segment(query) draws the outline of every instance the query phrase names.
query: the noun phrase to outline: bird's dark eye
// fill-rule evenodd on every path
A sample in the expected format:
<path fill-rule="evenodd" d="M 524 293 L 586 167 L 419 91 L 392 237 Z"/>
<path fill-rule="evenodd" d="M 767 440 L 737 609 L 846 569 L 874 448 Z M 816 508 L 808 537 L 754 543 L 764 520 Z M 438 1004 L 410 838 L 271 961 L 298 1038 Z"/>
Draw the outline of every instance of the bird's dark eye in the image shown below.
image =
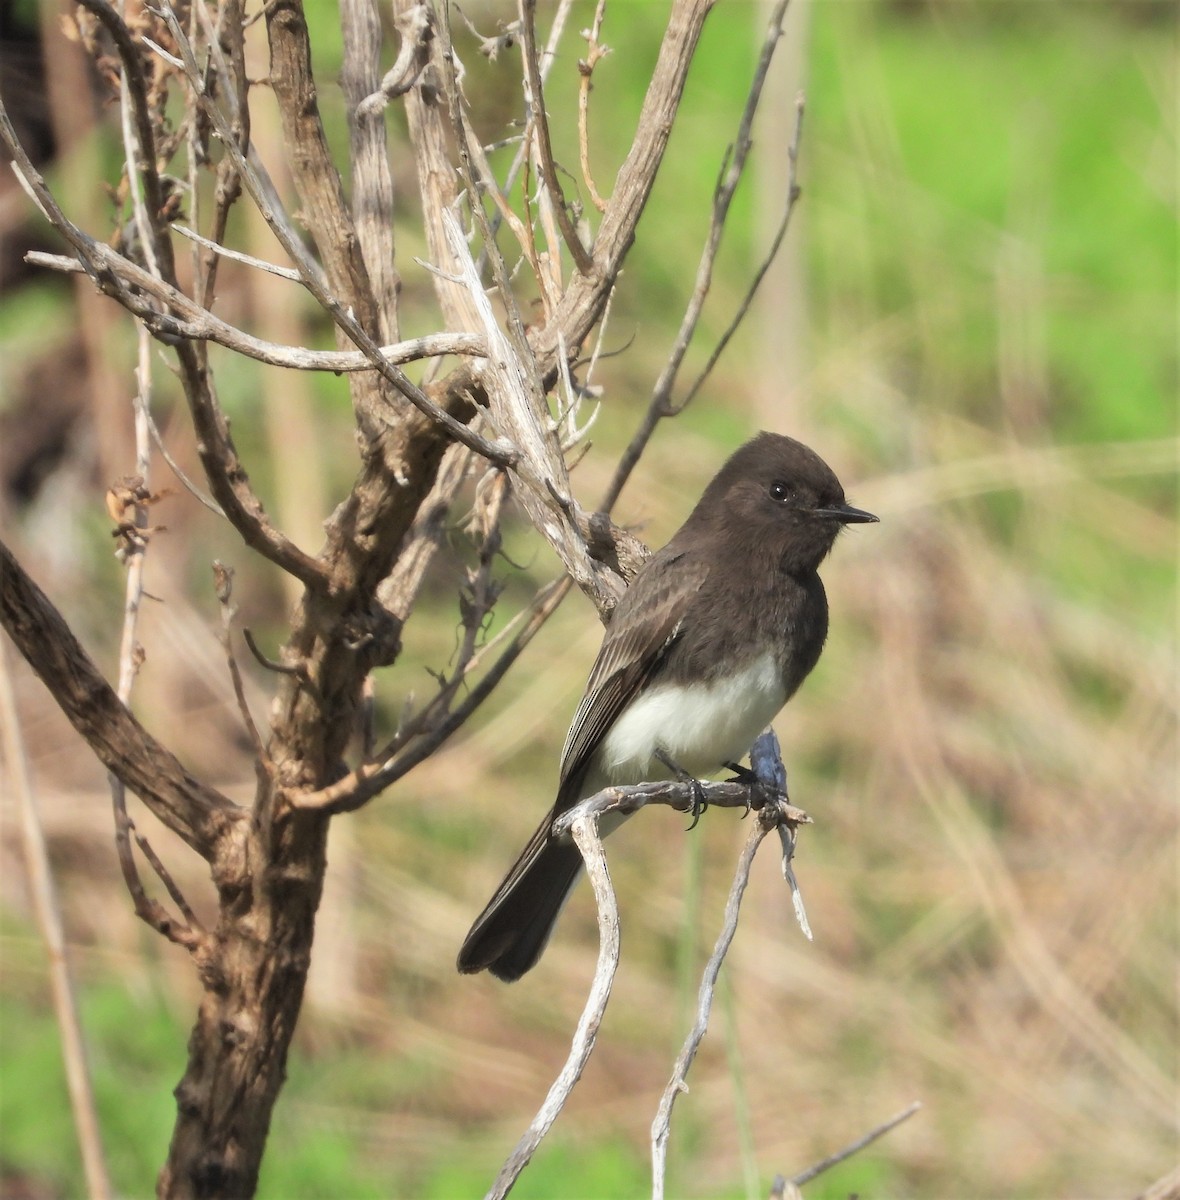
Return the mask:
<path fill-rule="evenodd" d="M 787 484 L 780 482 L 775 482 L 770 487 L 769 491 L 773 500 L 783 503 L 792 498 L 792 492 Z"/>

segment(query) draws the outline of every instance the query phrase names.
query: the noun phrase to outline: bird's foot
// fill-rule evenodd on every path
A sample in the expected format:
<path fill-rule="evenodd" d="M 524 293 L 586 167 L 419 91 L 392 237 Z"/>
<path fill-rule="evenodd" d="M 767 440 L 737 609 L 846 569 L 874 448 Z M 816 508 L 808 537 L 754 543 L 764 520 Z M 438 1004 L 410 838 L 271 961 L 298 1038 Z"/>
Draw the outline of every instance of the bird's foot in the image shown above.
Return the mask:
<path fill-rule="evenodd" d="M 725 782 L 738 783 L 750 788 L 760 782 L 758 775 L 751 769 L 734 762 L 725 762 L 721 765 L 726 769 L 734 772 L 733 777 Z M 748 816 L 752 808 L 749 794 L 747 794 L 743 819 Z"/>
<path fill-rule="evenodd" d="M 692 805 L 690 810 L 692 818 L 688 831 L 694 829 L 708 806 L 702 785 L 697 778 L 685 770 L 661 749 L 656 749 L 655 756 L 664 766 L 670 770 L 678 781 L 687 784 L 691 787 L 693 795 Z"/>

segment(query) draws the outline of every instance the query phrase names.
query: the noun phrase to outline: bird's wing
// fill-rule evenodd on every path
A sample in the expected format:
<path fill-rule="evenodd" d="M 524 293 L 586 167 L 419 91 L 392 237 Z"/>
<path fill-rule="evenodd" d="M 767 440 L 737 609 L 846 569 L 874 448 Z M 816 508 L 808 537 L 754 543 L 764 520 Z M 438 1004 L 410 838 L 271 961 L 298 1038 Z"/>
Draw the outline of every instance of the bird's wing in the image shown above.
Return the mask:
<path fill-rule="evenodd" d="M 652 676 L 681 633 L 682 620 L 692 597 L 699 591 L 709 572 L 708 564 L 665 548 L 645 565 L 616 607 L 588 680 L 585 693 L 573 719 L 562 754 L 560 779 L 562 794 L 568 781 L 581 776 L 608 730 Z"/>

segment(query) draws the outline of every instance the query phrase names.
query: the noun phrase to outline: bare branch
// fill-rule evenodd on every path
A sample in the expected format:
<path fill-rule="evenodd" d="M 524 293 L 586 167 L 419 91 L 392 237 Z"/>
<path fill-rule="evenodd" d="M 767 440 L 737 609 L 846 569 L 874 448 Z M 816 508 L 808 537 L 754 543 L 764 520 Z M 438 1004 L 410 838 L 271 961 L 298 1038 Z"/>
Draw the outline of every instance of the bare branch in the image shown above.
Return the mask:
<path fill-rule="evenodd" d="M 568 471 L 555 425 L 549 414 L 531 348 L 525 343 L 519 347 L 503 330 L 480 283 L 474 262 L 453 216 L 444 212 L 442 217 L 454 260 L 460 264 L 474 306 L 482 318 L 489 354 L 480 367 L 490 407 L 490 418 L 499 432 L 519 450 L 512 474 L 521 483 L 515 492 L 535 528 L 549 541 L 578 585 L 593 599 L 601 612 L 612 606 L 621 590 L 621 581 L 592 556 L 577 515 L 579 510 L 570 493 Z"/>
<path fill-rule="evenodd" d="M 589 275 L 595 272 L 594 258 L 585 248 L 571 220 L 554 161 L 537 53 L 535 25 L 536 0 L 520 0 L 521 47 L 527 91 L 526 98 L 529 106 L 539 166 L 544 183 L 553 201 L 554 210 L 562 238 L 569 249 L 579 273 Z"/>
<path fill-rule="evenodd" d="M 800 1187 L 827 1170 L 851 1157 L 913 1116 L 923 1107 L 921 1101 L 916 1101 L 847 1146 L 792 1177 L 789 1182 L 796 1187 Z"/>
<path fill-rule="evenodd" d="M 155 280 L 136 264 L 102 243 L 93 243 L 93 262 L 135 287 L 148 292 L 181 316 L 167 316 L 145 304 L 129 305 L 157 337 L 171 345 L 181 338 L 214 342 L 244 356 L 266 364 L 291 369 L 330 372 L 336 374 L 379 370 L 366 351 L 320 351 L 294 346 L 285 346 L 259 339 L 220 319 L 162 280 Z M 449 355 L 479 357 L 487 353 L 484 337 L 473 333 L 436 333 L 376 348 L 378 355 L 388 363 L 396 364 Z M 87 270 L 77 259 L 32 250 L 24 257 L 32 264 L 67 273 Z M 286 270 L 274 267 L 275 273 Z M 264 266 L 255 259 L 253 265 Z"/>
<path fill-rule="evenodd" d="M 687 1076 L 707 1029 L 717 978 L 736 931 L 742 898 L 749 880 L 749 874 L 754 856 L 763 839 L 781 820 L 787 820 L 778 804 L 767 804 L 759 811 L 758 818 L 751 828 L 740 856 L 726 906 L 724 923 L 704 972 L 698 994 L 697 1013 L 694 1024 L 682 1047 L 669 1082 L 662 1096 L 652 1128 L 653 1200 L 663 1200 L 665 1185 L 667 1145 L 670 1135 L 672 1110 L 678 1095 L 687 1090 Z"/>
<path fill-rule="evenodd" d="M 584 33 L 588 46 L 586 57 L 578 62 L 579 76 L 578 129 L 579 137 L 580 159 L 583 178 L 591 200 L 600 212 L 605 212 L 607 205 L 599 193 L 593 179 L 589 158 L 589 97 L 592 87 L 592 77 L 599 61 L 610 53 L 610 47 L 600 44 L 599 38 L 605 13 L 605 0 L 598 0 L 592 24 Z"/>
<path fill-rule="evenodd" d="M 171 227 L 175 232 L 210 251 L 215 256 L 230 259 L 270 274 L 296 282 L 302 282 L 302 275 L 298 270 L 273 264 L 249 254 L 231 249 L 215 239 L 210 239 L 179 223 L 174 222 Z M 45 255 L 41 259 L 48 260 L 53 256 Z"/>
<path fill-rule="evenodd" d="M 702 28 L 716 0 L 674 0 L 668 23 L 642 107 L 630 151 L 619 173 L 594 243 L 595 271 L 591 274 L 577 273 L 571 278 L 558 309 L 550 323 L 536 335 L 538 359 L 548 367 L 555 359 L 559 330 L 570 348 L 579 346 L 597 318 L 635 236 L 635 230 L 663 158 L 680 103 L 687 75 Z"/>
<path fill-rule="evenodd" d="M 508 1193 L 561 1111 L 592 1053 L 619 963 L 619 922 L 617 902 L 610 879 L 596 815 L 583 811 L 571 823 L 570 830 L 584 861 L 594 892 L 598 914 L 600 945 L 594 978 L 565 1063 L 536 1116 L 501 1169 L 485 1200 L 502 1200 Z"/>
<path fill-rule="evenodd" d="M 534 603 L 529 619 L 460 705 L 431 725 L 428 720 L 416 720 L 377 755 L 378 761 L 364 764 L 329 786 L 314 792 L 297 792 L 287 795 L 292 808 L 334 814 L 358 809 L 435 752 L 476 710 L 493 691 L 524 649 L 569 593 L 571 581 L 566 577 L 543 589 Z"/>
<path fill-rule="evenodd" d="M 137 917 L 167 940 L 193 953 L 207 949 L 207 936 L 169 873 L 148 842 L 138 833 L 126 809 L 123 783 L 112 775 L 109 779 L 111 787 L 115 820 L 115 842 L 120 869 Z M 182 920 L 176 921 L 157 900 L 148 895 L 134 861 L 130 840 L 132 835 L 182 913 Z"/>
<path fill-rule="evenodd" d="M 403 95 L 413 87 L 430 60 L 430 44 L 435 34 L 435 17 L 433 11 L 424 4 L 417 4 L 395 15 L 394 22 L 401 38 L 398 54 L 394 64 L 381 80 L 380 89 L 366 94 L 359 102 L 353 101 L 358 116 L 367 118 L 381 113 L 391 100 Z M 375 28 L 368 31 L 373 45 L 380 50 L 380 25 L 378 20 Z"/>
<path fill-rule="evenodd" d="M 104 765 L 121 779 L 171 829 L 207 860 L 216 856 L 220 845 L 245 814 L 224 795 L 192 777 L 173 755 L 144 730 L 92 663 L 63 617 L 30 578 L 6 546 L 0 542 L 0 623 L 50 691 L 71 723 Z"/>
<path fill-rule="evenodd" d="M 374 327 L 384 342 L 398 340 L 398 295 L 401 281 L 395 264 L 394 227 L 394 187 L 387 149 L 385 123 L 380 111 L 367 111 L 361 100 L 373 91 L 378 76 L 382 39 L 377 0 L 341 0 L 340 15 L 344 44 L 341 84 L 345 99 L 350 142 L 353 223 L 373 294 L 377 323 Z M 427 42 L 433 35 L 433 16 L 423 4 L 416 12 L 421 14 L 407 26 L 399 19 L 396 23 L 402 35 L 402 54 L 416 51 L 420 40 Z M 425 54 L 415 54 L 419 70 L 428 57 L 428 48 Z M 417 70 L 404 84 L 407 89 L 417 77 Z"/>
<path fill-rule="evenodd" d="M 668 359 L 656 383 L 644 418 L 620 460 L 601 506 L 605 512 L 612 509 L 660 420 L 682 411 L 688 400 L 673 405 L 672 395 L 679 372 L 696 330 L 711 286 L 714 266 L 723 236 L 732 201 L 742 177 L 753 144 L 751 130 L 777 43 L 782 34 L 782 23 L 789 0 L 779 0 L 770 17 L 769 26 L 751 84 L 734 144 L 728 150 L 715 189 L 710 227 L 698 266 L 694 288 Z"/>
<path fill-rule="evenodd" d="M 797 179 L 797 167 L 805 105 L 805 95 L 800 91 L 795 100 L 796 118 L 792 140 L 788 148 L 788 170 L 787 195 L 783 213 L 769 248 L 753 277 L 730 323 L 719 339 L 705 364 L 677 407 L 678 412 L 690 403 L 711 374 L 713 369 L 747 314 L 770 268 L 775 261 L 790 224 L 791 218 L 801 192 Z"/>

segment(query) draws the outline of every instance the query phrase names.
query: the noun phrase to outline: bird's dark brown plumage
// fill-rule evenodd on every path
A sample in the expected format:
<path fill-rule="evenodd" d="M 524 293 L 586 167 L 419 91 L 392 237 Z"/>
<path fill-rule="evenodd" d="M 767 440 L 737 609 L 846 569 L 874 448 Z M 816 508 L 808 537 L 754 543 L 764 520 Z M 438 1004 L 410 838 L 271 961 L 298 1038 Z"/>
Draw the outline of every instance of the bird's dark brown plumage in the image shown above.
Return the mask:
<path fill-rule="evenodd" d="M 753 740 L 814 667 L 827 634 L 828 604 L 817 570 L 844 524 L 877 519 L 846 504 L 839 480 L 813 451 L 793 439 L 764 432 L 737 451 L 715 476 L 681 529 L 638 573 L 612 615 L 563 749 L 557 800 L 466 937 L 457 962 L 461 972 L 488 970 L 503 980 L 515 980 L 536 963 L 583 862 L 572 841 L 553 839 L 549 832 L 554 818 L 606 785 L 668 777 L 655 752 L 700 775 L 744 756 Z"/>

